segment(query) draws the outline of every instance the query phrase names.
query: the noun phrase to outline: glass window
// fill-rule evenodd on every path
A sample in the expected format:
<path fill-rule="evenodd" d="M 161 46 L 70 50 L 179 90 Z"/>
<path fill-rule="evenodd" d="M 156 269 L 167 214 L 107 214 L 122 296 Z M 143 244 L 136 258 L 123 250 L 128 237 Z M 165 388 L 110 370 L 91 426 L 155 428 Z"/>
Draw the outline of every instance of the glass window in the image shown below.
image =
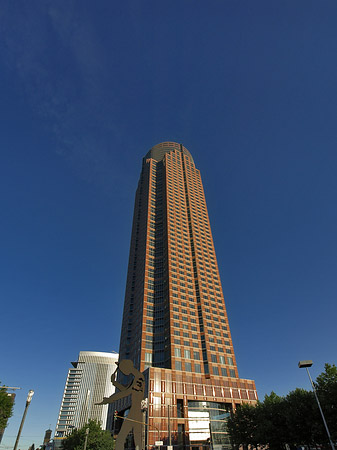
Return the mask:
<path fill-rule="evenodd" d="M 152 353 L 145 352 L 145 361 L 148 362 L 152 362 Z"/>
<path fill-rule="evenodd" d="M 185 369 L 187 372 L 191 372 L 192 371 L 192 367 L 190 362 L 185 362 Z"/>
<path fill-rule="evenodd" d="M 183 418 L 184 416 L 183 400 L 181 399 L 177 399 L 177 418 Z"/>
<path fill-rule="evenodd" d="M 221 372 L 222 376 L 228 377 L 226 376 L 228 376 L 227 373 L 227 369 L 225 368 L 221 368 Z"/>
<path fill-rule="evenodd" d="M 190 350 L 185 349 L 184 352 L 184 357 L 189 359 L 191 358 L 191 354 Z"/>
<path fill-rule="evenodd" d="M 178 370 L 182 370 L 182 365 L 181 361 L 175 361 L 175 369 Z"/>
<path fill-rule="evenodd" d="M 181 357 L 181 349 L 177 347 L 174 349 L 174 353 L 176 357 Z"/>

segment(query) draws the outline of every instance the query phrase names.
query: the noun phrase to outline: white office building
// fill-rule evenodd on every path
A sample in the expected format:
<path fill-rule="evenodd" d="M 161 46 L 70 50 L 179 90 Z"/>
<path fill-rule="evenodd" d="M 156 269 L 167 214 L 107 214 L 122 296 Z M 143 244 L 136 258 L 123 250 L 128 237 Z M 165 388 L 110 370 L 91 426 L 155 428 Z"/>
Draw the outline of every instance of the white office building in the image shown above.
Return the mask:
<path fill-rule="evenodd" d="M 55 432 L 55 441 L 59 441 L 71 433 L 73 428 L 80 428 L 87 423 L 89 419 L 98 420 L 101 424 L 102 429 L 106 429 L 108 405 L 94 405 L 102 401 L 103 397 L 109 397 L 113 393 L 115 389 L 111 382 L 111 376 L 117 367 L 115 363 L 118 361 L 118 354 L 101 352 L 81 351 L 77 361 L 71 363 L 73 367 L 69 369 L 59 414 Z"/>

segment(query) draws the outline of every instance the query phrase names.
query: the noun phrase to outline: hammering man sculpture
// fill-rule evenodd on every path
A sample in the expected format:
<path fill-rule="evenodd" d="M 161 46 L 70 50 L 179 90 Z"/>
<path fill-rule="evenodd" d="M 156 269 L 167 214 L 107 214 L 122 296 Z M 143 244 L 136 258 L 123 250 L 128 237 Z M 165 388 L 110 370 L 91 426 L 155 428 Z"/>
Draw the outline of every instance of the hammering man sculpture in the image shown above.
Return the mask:
<path fill-rule="evenodd" d="M 123 360 L 117 364 L 117 368 L 111 377 L 111 383 L 120 391 L 113 394 L 109 397 L 104 397 L 100 405 L 105 404 L 112 403 L 131 394 L 131 407 L 128 416 L 123 422 L 121 429 L 116 439 L 115 450 L 124 450 L 124 443 L 129 432 L 133 430 L 134 440 L 136 449 L 142 450 L 142 411 L 141 407 L 144 396 L 145 379 L 143 374 L 135 368 L 131 360 Z M 133 375 L 134 377 L 132 381 L 126 386 L 123 385 L 116 380 L 116 375 L 118 369 L 125 375 Z"/>

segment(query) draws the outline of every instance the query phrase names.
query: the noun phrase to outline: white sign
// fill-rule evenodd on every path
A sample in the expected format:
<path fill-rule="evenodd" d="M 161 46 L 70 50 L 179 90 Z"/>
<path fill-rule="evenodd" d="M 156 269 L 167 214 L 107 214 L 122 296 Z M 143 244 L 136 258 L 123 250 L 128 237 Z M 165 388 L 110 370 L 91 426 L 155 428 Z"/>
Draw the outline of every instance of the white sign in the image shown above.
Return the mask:
<path fill-rule="evenodd" d="M 163 445 L 163 441 L 155 441 L 155 445 L 158 446 L 162 446 Z"/>
<path fill-rule="evenodd" d="M 210 422 L 209 413 L 205 411 L 188 411 L 189 425 L 189 433 L 190 441 L 206 440 L 210 438 Z"/>

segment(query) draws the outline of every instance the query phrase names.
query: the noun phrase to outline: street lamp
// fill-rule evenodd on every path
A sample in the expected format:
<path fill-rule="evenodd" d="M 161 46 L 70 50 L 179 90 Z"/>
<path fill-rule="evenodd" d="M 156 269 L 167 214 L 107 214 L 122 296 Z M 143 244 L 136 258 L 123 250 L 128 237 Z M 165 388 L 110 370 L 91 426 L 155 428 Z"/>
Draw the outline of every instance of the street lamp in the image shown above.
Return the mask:
<path fill-rule="evenodd" d="M 34 394 L 34 390 L 29 390 L 26 402 L 26 404 L 24 412 L 19 429 L 14 447 L 14 450 L 17 450 L 17 448 L 19 441 L 21 433 L 26 416 L 28 408 L 31 402 L 32 398 Z"/>
<path fill-rule="evenodd" d="M 313 364 L 312 360 L 302 360 L 304 361 L 299 361 L 298 366 L 300 368 L 306 368 L 307 373 L 314 392 L 317 403 L 320 411 L 325 428 L 327 433 L 332 450 L 335 450 L 334 444 L 333 444 L 327 424 L 320 404 L 314 384 L 310 375 L 309 370 L 308 368 L 312 366 Z"/>
<path fill-rule="evenodd" d="M 86 450 L 87 446 L 88 437 L 89 433 L 89 425 L 85 430 L 85 437 L 84 450 Z"/>

